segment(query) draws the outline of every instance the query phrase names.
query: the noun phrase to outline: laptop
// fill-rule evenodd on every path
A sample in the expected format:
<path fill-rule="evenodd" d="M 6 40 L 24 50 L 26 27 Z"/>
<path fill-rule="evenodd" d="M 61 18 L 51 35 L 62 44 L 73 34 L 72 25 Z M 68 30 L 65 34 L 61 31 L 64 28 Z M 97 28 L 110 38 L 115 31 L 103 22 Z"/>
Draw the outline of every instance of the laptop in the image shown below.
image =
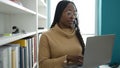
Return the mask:
<path fill-rule="evenodd" d="M 84 59 L 82 67 L 77 67 L 80 68 L 95 68 L 101 65 L 109 63 L 111 61 L 112 51 L 112 47 L 113 49 L 115 35 L 100 35 L 102 36 L 98 36 L 88 37 L 86 41 L 86 46 L 84 55 Z"/>

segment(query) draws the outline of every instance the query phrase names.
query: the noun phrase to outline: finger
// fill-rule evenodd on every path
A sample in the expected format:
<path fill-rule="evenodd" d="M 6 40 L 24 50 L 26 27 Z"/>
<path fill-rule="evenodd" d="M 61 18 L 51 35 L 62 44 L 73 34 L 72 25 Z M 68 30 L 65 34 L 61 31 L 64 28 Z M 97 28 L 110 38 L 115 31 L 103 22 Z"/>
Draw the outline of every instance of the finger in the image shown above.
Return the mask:
<path fill-rule="evenodd" d="M 83 58 L 83 56 L 79 56 L 79 58 Z"/>
<path fill-rule="evenodd" d="M 79 59 L 78 61 L 82 63 L 83 63 L 83 60 Z"/>
<path fill-rule="evenodd" d="M 80 60 L 83 60 L 83 58 L 79 57 Z"/>

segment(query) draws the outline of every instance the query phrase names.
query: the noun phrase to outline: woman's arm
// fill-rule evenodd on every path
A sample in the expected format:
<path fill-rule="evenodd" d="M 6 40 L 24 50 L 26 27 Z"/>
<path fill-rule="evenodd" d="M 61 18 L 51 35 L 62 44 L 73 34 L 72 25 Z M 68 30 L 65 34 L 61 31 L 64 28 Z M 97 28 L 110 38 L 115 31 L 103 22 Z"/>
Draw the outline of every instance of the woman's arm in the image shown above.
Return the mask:
<path fill-rule="evenodd" d="M 50 49 L 48 41 L 49 41 L 46 36 L 47 35 L 43 34 L 42 35 L 40 39 L 39 50 L 39 58 L 38 56 L 39 60 L 39 67 L 42 68 L 64 68 L 61 66 L 63 66 L 65 59 L 66 61 L 66 56 L 62 56 L 57 58 L 51 59 L 50 56 Z"/>

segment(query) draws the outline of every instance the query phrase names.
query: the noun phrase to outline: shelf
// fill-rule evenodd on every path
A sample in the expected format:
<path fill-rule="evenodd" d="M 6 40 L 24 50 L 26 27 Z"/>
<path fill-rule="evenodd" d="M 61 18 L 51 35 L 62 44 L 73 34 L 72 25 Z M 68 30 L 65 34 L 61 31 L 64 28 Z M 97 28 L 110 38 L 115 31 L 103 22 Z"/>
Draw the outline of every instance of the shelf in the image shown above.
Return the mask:
<path fill-rule="evenodd" d="M 12 13 L 13 14 L 20 13 L 24 13 L 27 14 L 25 13 L 30 14 L 35 14 L 37 13 L 24 7 L 13 2 L 12 1 L 0 0 L 0 12 L 2 13 L 6 13 L 11 14 Z"/>
<path fill-rule="evenodd" d="M 36 32 L 29 32 L 31 33 L 23 34 L 18 34 L 10 36 L 8 36 L 0 37 L 0 46 L 1 46 L 8 43 L 21 39 L 27 37 L 31 36 L 36 34 Z"/>
<path fill-rule="evenodd" d="M 48 30 L 46 29 L 40 29 L 39 28 L 38 33 L 41 33 Z"/>
<path fill-rule="evenodd" d="M 40 14 L 38 14 L 39 18 L 46 19 L 48 18 L 44 15 Z"/>

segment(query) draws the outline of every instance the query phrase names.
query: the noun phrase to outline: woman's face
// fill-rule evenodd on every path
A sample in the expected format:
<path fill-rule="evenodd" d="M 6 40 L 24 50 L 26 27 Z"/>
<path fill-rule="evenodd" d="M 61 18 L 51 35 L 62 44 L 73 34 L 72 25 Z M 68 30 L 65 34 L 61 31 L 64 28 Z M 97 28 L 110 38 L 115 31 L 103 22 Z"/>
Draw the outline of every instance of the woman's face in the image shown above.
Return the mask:
<path fill-rule="evenodd" d="M 71 3 L 70 2 L 64 10 L 60 19 L 59 26 L 62 28 L 71 28 L 72 27 L 75 20 L 77 14 L 75 6 Z"/>

